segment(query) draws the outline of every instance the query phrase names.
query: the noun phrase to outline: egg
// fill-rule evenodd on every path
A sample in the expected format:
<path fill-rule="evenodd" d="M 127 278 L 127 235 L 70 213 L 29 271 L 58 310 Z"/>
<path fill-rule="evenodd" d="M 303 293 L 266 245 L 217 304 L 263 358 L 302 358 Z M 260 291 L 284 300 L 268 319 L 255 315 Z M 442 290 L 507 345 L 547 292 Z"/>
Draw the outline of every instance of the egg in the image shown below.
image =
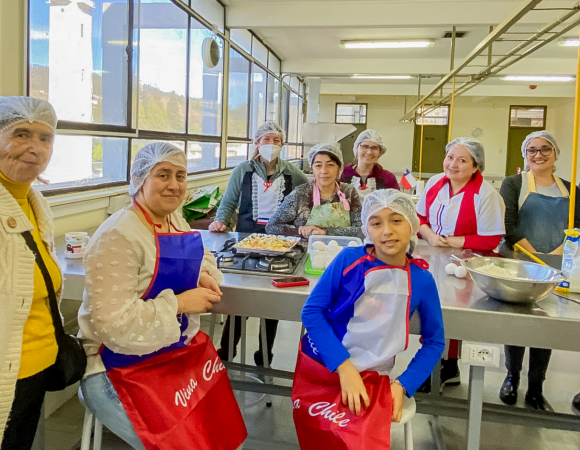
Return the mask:
<path fill-rule="evenodd" d="M 454 273 L 456 277 L 460 278 L 464 278 L 467 274 L 467 270 L 466 268 L 462 266 L 457 266 L 454 272 Z"/>
<path fill-rule="evenodd" d="M 450 263 L 445 266 L 445 272 L 449 275 L 453 275 L 458 267 L 457 265 L 453 263 Z"/>
<path fill-rule="evenodd" d="M 335 251 L 339 249 L 339 245 L 337 241 L 335 240 L 331 240 L 327 245 L 328 250 L 330 250 Z"/>
<path fill-rule="evenodd" d="M 311 256 L 311 265 L 313 269 L 317 270 L 321 270 L 325 269 L 326 265 L 326 261 L 324 256 L 322 255 L 313 255 L 315 256 Z"/>
<path fill-rule="evenodd" d="M 312 245 L 313 249 L 319 251 L 325 251 L 326 249 L 326 245 L 321 241 L 314 241 Z"/>
<path fill-rule="evenodd" d="M 359 245 L 360 244 L 356 241 L 351 241 L 348 243 L 348 247 L 358 247 Z"/>

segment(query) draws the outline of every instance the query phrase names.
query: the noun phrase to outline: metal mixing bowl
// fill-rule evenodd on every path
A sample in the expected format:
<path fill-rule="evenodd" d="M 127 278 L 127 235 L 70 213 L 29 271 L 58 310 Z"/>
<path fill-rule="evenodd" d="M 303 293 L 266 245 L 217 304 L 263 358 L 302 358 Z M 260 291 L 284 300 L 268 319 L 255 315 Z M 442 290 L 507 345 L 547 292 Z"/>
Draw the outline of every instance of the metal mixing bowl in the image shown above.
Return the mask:
<path fill-rule="evenodd" d="M 478 287 L 491 297 L 510 303 L 534 303 L 552 293 L 558 284 L 566 279 L 560 271 L 551 267 L 525 261 L 495 257 L 473 257 L 461 261 Z M 491 264 L 508 269 L 516 278 L 512 278 L 491 275 L 476 271 L 478 268 Z M 530 280 L 522 280 L 517 278 L 526 278 Z"/>

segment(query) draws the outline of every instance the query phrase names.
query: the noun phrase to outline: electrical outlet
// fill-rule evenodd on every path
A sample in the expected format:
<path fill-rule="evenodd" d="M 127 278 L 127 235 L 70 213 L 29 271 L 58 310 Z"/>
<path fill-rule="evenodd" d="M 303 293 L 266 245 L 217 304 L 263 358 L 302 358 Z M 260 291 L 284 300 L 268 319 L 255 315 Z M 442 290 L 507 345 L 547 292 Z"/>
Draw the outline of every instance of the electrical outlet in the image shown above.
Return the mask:
<path fill-rule="evenodd" d="M 500 363 L 501 349 L 502 348 L 488 344 L 478 343 L 463 342 L 462 347 L 462 357 L 463 361 L 471 365 L 499 367 Z"/>

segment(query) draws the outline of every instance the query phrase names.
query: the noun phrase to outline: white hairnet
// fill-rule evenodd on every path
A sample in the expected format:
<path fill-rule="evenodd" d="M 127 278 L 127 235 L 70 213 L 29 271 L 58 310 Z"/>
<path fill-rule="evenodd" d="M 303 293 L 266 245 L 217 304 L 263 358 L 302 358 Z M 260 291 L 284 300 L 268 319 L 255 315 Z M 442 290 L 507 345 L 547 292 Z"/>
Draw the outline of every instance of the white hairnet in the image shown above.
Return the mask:
<path fill-rule="evenodd" d="M 341 151 L 336 145 L 328 143 L 320 143 L 322 144 L 317 144 L 310 149 L 308 153 L 308 161 L 310 166 L 312 166 L 314 159 L 317 154 L 322 153 L 331 154 L 337 157 L 340 162 L 341 169 L 344 165 L 343 156 Z"/>
<path fill-rule="evenodd" d="M 281 137 L 283 144 L 285 141 L 285 133 L 281 127 L 274 122 L 269 121 L 262 124 L 257 130 L 254 137 L 254 144 L 257 144 L 258 142 L 264 135 L 272 133 L 277 135 Z"/>
<path fill-rule="evenodd" d="M 529 134 L 524 140 L 521 147 L 522 156 L 526 161 L 526 151 L 527 147 L 531 140 L 535 138 L 541 138 L 547 141 L 554 147 L 556 154 L 556 158 L 557 160 L 560 154 L 560 150 L 556 140 L 554 136 L 550 132 L 542 130 L 543 131 L 536 131 Z"/>
<path fill-rule="evenodd" d="M 411 227 L 412 237 L 409 253 L 412 253 L 415 246 L 418 240 L 416 236 L 419 230 L 420 222 L 416 212 L 415 204 L 412 200 L 410 195 L 401 192 L 395 189 L 383 189 L 373 191 L 364 198 L 361 215 L 362 226 L 362 230 L 366 238 L 364 242 L 371 243 L 367 228 L 370 217 L 383 209 L 389 208 L 394 212 L 402 215 L 409 223 Z"/>
<path fill-rule="evenodd" d="M 187 158 L 184 151 L 172 144 L 164 142 L 156 142 L 143 147 L 136 155 L 134 161 L 131 167 L 131 176 L 129 190 L 130 196 L 135 196 L 144 183 L 147 177 L 156 164 L 166 161 L 175 165 L 183 167 L 187 170 Z"/>
<path fill-rule="evenodd" d="M 31 123 L 35 122 L 43 124 L 49 127 L 55 133 L 57 123 L 57 119 L 55 111 L 51 104 L 47 101 L 30 97 L 14 97 L 0 97 L 0 132 L 4 131 L 8 128 L 14 125 L 27 122 Z"/>
<path fill-rule="evenodd" d="M 358 158 L 358 146 L 364 141 L 370 141 L 376 143 L 380 148 L 380 156 L 386 153 L 386 147 L 380 134 L 376 131 L 372 129 L 367 129 L 360 133 L 356 140 L 354 144 L 353 150 L 355 158 Z"/>
<path fill-rule="evenodd" d="M 466 148 L 471 155 L 478 166 L 478 171 L 483 172 L 485 168 L 485 154 L 483 146 L 481 142 L 476 139 L 467 137 L 459 137 L 454 139 L 445 146 L 446 155 L 450 149 L 455 145 L 460 145 Z"/>

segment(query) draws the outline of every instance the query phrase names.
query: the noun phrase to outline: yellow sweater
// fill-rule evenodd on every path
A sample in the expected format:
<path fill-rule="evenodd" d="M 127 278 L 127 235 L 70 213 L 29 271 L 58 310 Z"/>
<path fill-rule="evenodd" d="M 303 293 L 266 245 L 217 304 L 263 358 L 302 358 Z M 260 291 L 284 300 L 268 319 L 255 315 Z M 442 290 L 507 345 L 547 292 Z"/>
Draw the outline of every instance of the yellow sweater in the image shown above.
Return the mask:
<path fill-rule="evenodd" d="M 18 379 L 26 378 L 36 374 L 50 366 L 56 361 L 56 356 L 58 351 L 52 319 L 50 314 L 47 289 L 41 272 L 37 264 L 35 265 L 34 276 L 34 293 L 31 307 L 28 318 L 24 326 L 23 335 L 21 364 Z M 34 213 L 27 198 L 30 187 L 28 184 L 16 183 L 6 177 L 0 172 L 0 182 L 12 195 L 21 207 L 34 227 L 31 232 L 49 272 L 56 292 L 60 288 L 62 281 L 60 273 L 56 264 L 49 254 L 41 239 Z"/>

